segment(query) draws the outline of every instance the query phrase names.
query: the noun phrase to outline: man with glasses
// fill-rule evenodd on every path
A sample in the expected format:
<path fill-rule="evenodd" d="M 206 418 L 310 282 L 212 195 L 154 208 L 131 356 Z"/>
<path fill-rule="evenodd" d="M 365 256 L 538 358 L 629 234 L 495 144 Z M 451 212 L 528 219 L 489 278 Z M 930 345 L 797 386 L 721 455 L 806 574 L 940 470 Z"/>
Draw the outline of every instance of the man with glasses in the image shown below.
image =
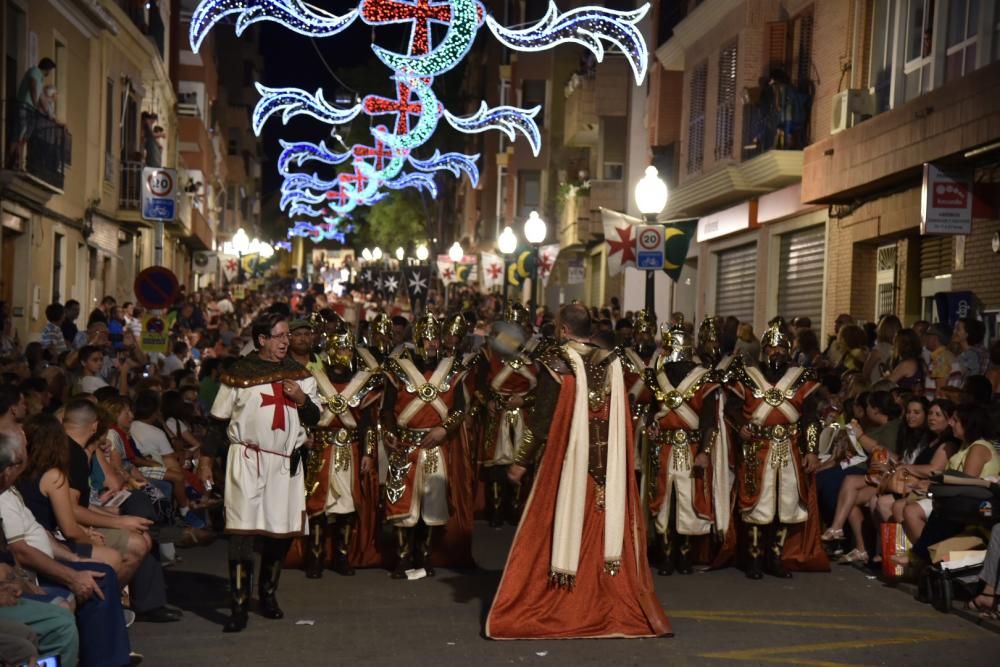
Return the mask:
<path fill-rule="evenodd" d="M 279 619 L 284 616 L 275 597 L 283 560 L 294 537 L 305 534 L 305 489 L 301 450 L 306 438 L 304 426 L 315 426 L 320 418 L 316 382 L 308 370 L 289 356 L 289 326 L 284 315 L 272 312 L 261 315 L 252 324 L 251 331 L 255 351 L 241 358 L 221 375 L 221 385 L 211 411 L 219 426 L 228 421 L 225 438 L 231 449 L 227 459 L 225 495 L 226 532 L 230 534 L 229 557 L 232 615 L 224 628 L 224 632 L 239 632 L 245 628 L 252 581 L 254 538 L 260 538 L 261 564 L 258 594 L 261 614 L 267 618 Z"/>

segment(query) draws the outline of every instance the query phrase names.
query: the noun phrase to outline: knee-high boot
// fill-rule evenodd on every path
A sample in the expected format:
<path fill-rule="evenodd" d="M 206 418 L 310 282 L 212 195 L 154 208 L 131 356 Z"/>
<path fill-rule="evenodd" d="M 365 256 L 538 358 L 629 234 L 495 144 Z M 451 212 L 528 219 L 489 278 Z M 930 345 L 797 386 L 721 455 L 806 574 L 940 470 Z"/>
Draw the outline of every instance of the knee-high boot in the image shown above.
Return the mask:
<path fill-rule="evenodd" d="M 280 607 L 276 598 L 276 594 L 282 569 L 282 562 L 287 551 L 287 540 L 272 540 L 262 548 L 261 569 L 258 587 L 259 606 L 261 615 L 270 619 L 283 619 L 284 614 Z"/>
<path fill-rule="evenodd" d="M 336 522 L 336 529 L 334 537 L 335 543 L 333 566 L 334 571 L 344 576 L 355 576 L 355 569 L 350 565 L 348 553 L 356 519 L 356 514 L 338 516 Z"/>
<path fill-rule="evenodd" d="M 658 534 L 659 550 L 659 558 L 658 575 L 663 576 L 669 576 L 673 574 L 674 570 L 674 565 L 672 557 L 671 530 L 668 528 L 664 533 Z"/>
<path fill-rule="evenodd" d="M 420 541 L 419 558 L 419 565 L 424 569 L 427 576 L 432 578 L 436 574 L 434 569 L 431 565 L 431 557 L 433 542 L 433 538 L 435 530 L 433 526 L 424 525 L 422 537 Z"/>
<path fill-rule="evenodd" d="M 406 579 L 406 571 L 413 568 L 412 545 L 412 538 L 413 528 L 407 528 L 398 526 L 394 528 L 397 545 L 397 562 L 392 574 L 392 579 Z"/>
<path fill-rule="evenodd" d="M 491 479 L 488 483 L 487 488 L 487 503 L 488 519 L 490 527 L 500 527 L 503 522 L 503 483 L 495 479 Z"/>
<path fill-rule="evenodd" d="M 694 573 L 690 558 L 691 546 L 691 540 L 690 536 L 684 535 L 678 535 L 678 539 L 679 543 L 676 552 L 676 571 L 680 574 L 685 575 Z"/>
<path fill-rule="evenodd" d="M 784 545 L 788 532 L 788 525 L 778 523 L 773 528 L 773 532 L 767 552 L 766 556 L 765 571 L 771 575 L 780 578 L 791 578 L 791 574 L 784 566 L 782 561 L 783 557 Z"/>
<path fill-rule="evenodd" d="M 227 633 L 241 632 L 246 627 L 248 620 L 248 610 L 253 574 L 253 559 L 249 560 L 229 560 L 229 571 L 231 602 L 231 615 L 224 627 L 223 631 Z"/>
<path fill-rule="evenodd" d="M 751 579 L 758 580 L 763 577 L 763 564 L 762 559 L 763 555 L 762 544 L 762 530 L 761 526 L 755 525 L 748 525 L 748 558 L 746 566 L 746 576 Z"/>
<path fill-rule="evenodd" d="M 305 553 L 305 568 L 306 577 L 312 579 L 321 579 L 324 567 L 327 519 L 326 515 L 320 515 L 310 519 L 310 532 Z"/>

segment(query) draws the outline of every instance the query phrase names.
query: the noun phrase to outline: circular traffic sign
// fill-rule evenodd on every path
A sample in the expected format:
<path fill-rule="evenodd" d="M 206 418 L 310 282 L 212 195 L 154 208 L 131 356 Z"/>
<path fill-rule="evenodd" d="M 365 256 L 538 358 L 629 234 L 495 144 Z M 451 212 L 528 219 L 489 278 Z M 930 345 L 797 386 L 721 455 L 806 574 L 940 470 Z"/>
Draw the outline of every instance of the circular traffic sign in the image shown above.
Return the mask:
<path fill-rule="evenodd" d="M 147 178 L 147 186 L 151 194 L 155 197 L 169 197 L 173 191 L 174 185 L 173 178 L 168 170 L 157 170 L 149 174 Z"/>
<path fill-rule="evenodd" d="M 134 291 L 137 299 L 145 308 L 153 310 L 165 309 L 175 302 L 179 289 L 179 283 L 174 273 L 165 267 L 159 266 L 154 266 L 141 271 L 136 278 L 134 284 Z"/>
<path fill-rule="evenodd" d="M 662 243 L 662 236 L 660 231 L 655 228 L 646 228 L 640 234 L 638 240 L 642 249 L 651 250 L 651 251 L 659 249 Z"/>

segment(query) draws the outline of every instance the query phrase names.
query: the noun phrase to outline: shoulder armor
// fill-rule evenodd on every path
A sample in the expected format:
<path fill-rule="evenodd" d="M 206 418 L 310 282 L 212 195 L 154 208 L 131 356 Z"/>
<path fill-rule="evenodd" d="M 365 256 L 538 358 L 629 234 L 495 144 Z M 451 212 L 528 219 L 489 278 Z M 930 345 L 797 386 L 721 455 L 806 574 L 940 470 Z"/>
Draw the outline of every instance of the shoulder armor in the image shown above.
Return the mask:
<path fill-rule="evenodd" d="M 550 345 L 539 358 L 539 362 L 545 366 L 554 373 L 561 375 L 573 374 L 572 363 L 562 350 L 561 346 L 557 345 Z"/>

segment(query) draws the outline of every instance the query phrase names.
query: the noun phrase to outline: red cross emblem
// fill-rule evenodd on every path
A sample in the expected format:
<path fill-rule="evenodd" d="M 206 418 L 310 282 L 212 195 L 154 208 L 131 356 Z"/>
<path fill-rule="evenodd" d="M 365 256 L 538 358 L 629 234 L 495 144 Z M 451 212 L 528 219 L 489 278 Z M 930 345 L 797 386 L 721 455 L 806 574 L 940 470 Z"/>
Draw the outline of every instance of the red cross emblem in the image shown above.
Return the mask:
<path fill-rule="evenodd" d="M 376 139 L 374 147 L 359 145 L 355 145 L 352 150 L 353 154 L 356 159 L 375 158 L 374 166 L 379 172 L 384 169 L 386 160 L 391 159 L 394 154 L 392 150 L 386 148 L 384 142 Z M 376 129 L 386 130 L 385 126 L 379 125 Z"/>
<path fill-rule="evenodd" d="M 616 227 L 615 231 L 619 238 L 617 241 L 608 238 L 607 241 L 610 247 L 609 255 L 613 255 L 617 252 L 622 251 L 621 264 L 625 264 L 636 260 L 635 253 L 635 241 L 632 235 L 632 226 L 628 225 L 624 227 Z"/>
<path fill-rule="evenodd" d="M 496 264 L 489 264 L 491 265 L 487 268 L 487 272 L 490 276 L 494 280 L 499 278 L 502 273 L 502 269 L 500 265 Z"/>
<path fill-rule="evenodd" d="M 274 412 L 272 416 L 272 430 L 286 430 L 286 425 L 285 412 L 284 408 L 287 406 L 295 407 L 295 404 L 285 396 L 282 382 L 275 382 L 270 384 L 273 395 L 261 393 L 261 407 L 274 406 Z"/>
<path fill-rule="evenodd" d="M 451 22 L 451 13 L 450 2 L 437 0 L 413 0 L 408 2 L 401 0 L 365 0 L 360 4 L 364 22 L 378 25 L 410 22 L 412 27 L 409 49 L 409 55 L 424 55 L 430 50 L 430 30 L 432 21 L 444 24 Z M 483 19 L 483 6 L 478 4 L 477 9 L 479 21 Z"/>
<path fill-rule="evenodd" d="M 226 271 L 230 273 L 234 272 L 238 269 L 237 260 L 233 259 L 229 259 L 226 263 Z"/>
<path fill-rule="evenodd" d="M 452 268 L 448 267 L 442 271 L 442 278 L 445 280 L 451 280 L 455 274 Z"/>
<path fill-rule="evenodd" d="M 365 112 L 370 115 L 383 114 L 392 114 L 396 116 L 395 130 L 396 134 L 407 134 L 410 130 L 410 115 L 418 115 L 422 113 L 422 103 L 411 101 L 412 90 L 404 81 L 397 81 L 397 97 L 394 99 L 373 95 L 366 96 L 363 101 Z"/>

